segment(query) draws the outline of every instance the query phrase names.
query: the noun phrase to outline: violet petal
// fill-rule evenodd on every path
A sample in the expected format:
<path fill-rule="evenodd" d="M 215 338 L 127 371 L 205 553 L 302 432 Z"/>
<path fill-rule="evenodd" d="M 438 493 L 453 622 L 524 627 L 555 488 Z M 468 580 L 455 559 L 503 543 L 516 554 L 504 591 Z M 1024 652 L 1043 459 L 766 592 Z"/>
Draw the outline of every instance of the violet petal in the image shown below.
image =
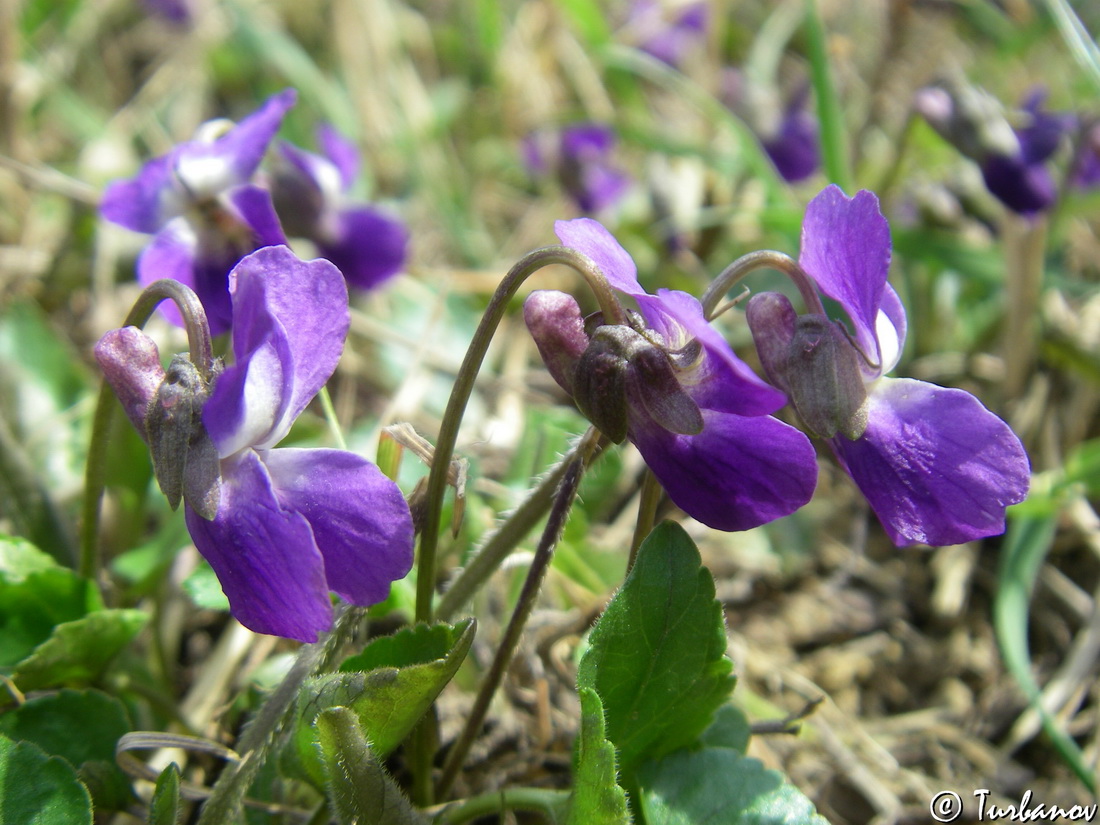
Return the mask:
<path fill-rule="evenodd" d="M 307 517 L 324 559 L 328 587 L 353 604 L 365 606 L 380 602 L 388 596 L 392 582 L 404 577 L 411 568 L 413 560 L 413 526 L 408 506 L 399 488 L 374 465 L 360 456 L 342 450 L 279 448 L 263 455 L 277 496 L 284 506 Z"/>
<path fill-rule="evenodd" d="M 162 199 L 172 180 L 171 157 L 163 156 L 146 162 L 135 177 L 110 183 L 103 194 L 100 204 L 100 212 L 105 219 L 134 231 L 149 234 L 155 233 L 164 222 Z"/>
<path fill-rule="evenodd" d="M 246 451 L 237 458 L 222 462 L 221 502 L 216 517 L 208 522 L 187 507 L 186 522 L 196 547 L 211 565 L 229 599 L 231 612 L 244 626 L 256 632 L 311 642 L 331 626 L 332 612 L 324 563 L 308 521 L 299 513 L 284 508 L 277 499 L 267 471 L 256 452 Z"/>
<path fill-rule="evenodd" d="M 579 218 L 566 221 L 560 220 L 555 222 L 555 231 L 562 244 L 584 254 L 593 261 L 613 288 L 630 295 L 645 294 L 638 281 L 636 265 L 631 257 L 606 228 L 596 220 L 589 218 Z"/>
<path fill-rule="evenodd" d="M 962 390 L 943 388 L 917 380 L 880 378 L 869 395 L 868 428 L 856 442 L 837 437 L 830 442 L 896 545 L 921 542 L 933 545 L 950 545 L 1001 533 L 1005 527 L 1005 507 L 1023 501 L 1029 486 L 1029 460 L 1018 438 L 1003 421 L 983 407 L 976 398 Z"/>
<path fill-rule="evenodd" d="M 128 417 L 140 434 L 145 437 L 145 414 L 165 376 L 156 343 L 137 327 L 130 326 L 112 330 L 104 334 L 95 346 L 94 353 L 106 379 L 114 391 Z"/>
<path fill-rule="evenodd" d="M 320 254 L 338 267 L 350 286 L 362 289 L 374 288 L 400 272 L 406 260 L 409 233 L 402 222 L 374 208 L 366 206 L 344 207 L 331 215 L 336 231 L 323 233 L 316 240 Z"/>
<path fill-rule="evenodd" d="M 807 205 L 803 224 L 799 263 L 826 295 L 839 302 L 852 321 L 857 342 L 868 356 L 881 363 L 876 328 L 889 268 L 891 249 L 889 225 L 880 211 L 877 197 L 865 189 L 849 199 L 837 185 L 829 185 Z"/>
<path fill-rule="evenodd" d="M 817 477 L 817 465 L 814 450 L 805 435 L 775 418 L 764 416 L 745 417 L 703 410 L 704 430 L 698 435 L 677 435 L 655 426 L 632 429 L 630 437 L 673 501 L 690 516 L 712 528 L 727 531 L 747 530 L 786 515 L 801 507 L 812 497 Z"/>

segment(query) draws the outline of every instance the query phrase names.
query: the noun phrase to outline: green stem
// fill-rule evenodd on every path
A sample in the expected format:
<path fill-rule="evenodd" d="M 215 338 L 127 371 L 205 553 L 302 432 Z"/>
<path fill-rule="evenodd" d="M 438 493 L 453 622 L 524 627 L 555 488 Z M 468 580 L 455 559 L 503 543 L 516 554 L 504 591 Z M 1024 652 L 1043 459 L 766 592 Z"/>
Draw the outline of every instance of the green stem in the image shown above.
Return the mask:
<path fill-rule="evenodd" d="M 788 276 L 796 286 L 806 306 L 807 312 L 824 315 L 825 311 L 817 290 L 813 282 L 797 262 L 785 253 L 769 250 L 762 250 L 746 254 L 728 265 L 709 285 L 701 300 L 704 313 L 708 320 L 714 317 L 719 303 L 727 292 L 739 281 L 753 271 L 764 268 L 774 269 Z"/>
<path fill-rule="evenodd" d="M 538 592 L 567 519 L 579 485 L 588 456 L 595 449 L 599 431 L 590 430 L 582 451 L 569 464 L 555 495 L 551 511 L 533 558 L 511 618 L 499 643 L 491 665 L 482 682 L 461 734 L 448 752 L 435 793 L 437 798 L 444 796 L 453 782 L 482 726 L 490 704 L 514 655 L 524 627 L 534 606 Z"/>
<path fill-rule="evenodd" d="M 292 710 L 303 683 L 312 674 L 328 667 L 341 647 L 365 614 L 364 609 L 342 604 L 332 630 L 315 643 L 302 646 L 287 675 L 261 707 L 241 736 L 236 749 L 241 757 L 240 761 L 227 766 L 216 782 L 210 796 L 204 804 L 197 825 L 216 825 L 237 821 L 245 794 L 258 773 L 278 731 Z"/>
<path fill-rule="evenodd" d="M 521 787 L 489 792 L 458 802 L 448 804 L 433 817 L 434 825 L 459 825 L 508 810 L 513 811 L 521 810 L 543 813 L 549 822 L 559 822 L 561 813 L 568 803 L 570 795 L 568 791 Z"/>
<path fill-rule="evenodd" d="M 118 404 L 109 385 L 105 381 L 101 387 L 94 414 L 85 475 L 80 551 L 78 571 L 84 577 L 94 579 L 99 565 L 98 539 L 101 502 L 106 483 L 107 453 Z M 188 337 L 190 357 L 205 381 L 210 382 L 214 375 L 214 365 L 212 341 L 204 309 L 195 293 L 183 284 L 169 279 L 161 279 L 150 284 L 141 294 L 126 318 L 123 326 L 143 327 L 159 303 L 165 300 L 173 300 L 183 317 Z"/>
<path fill-rule="evenodd" d="M 826 35 L 817 0 L 806 0 L 806 35 L 812 82 L 816 99 L 820 129 L 823 160 L 827 177 L 847 192 L 851 191 L 851 177 L 844 121 L 841 107 L 831 76 Z"/>
<path fill-rule="evenodd" d="M 321 389 L 318 394 L 325 418 L 328 423 L 332 435 L 336 442 L 339 449 L 343 450 L 347 450 L 347 444 L 337 417 L 336 412 L 327 385 L 321 387 Z"/>
<path fill-rule="evenodd" d="M 625 312 L 596 264 L 585 255 L 567 247 L 556 246 L 535 250 L 515 264 L 495 292 L 475 333 L 457 376 L 441 425 L 426 492 L 425 515 L 419 550 L 417 576 L 416 620 L 428 623 L 432 621 L 432 604 L 435 588 L 435 565 L 443 502 L 447 479 L 447 471 L 453 456 L 459 427 L 477 375 L 491 340 L 512 298 L 525 280 L 536 271 L 551 264 L 569 265 L 583 275 L 594 292 L 607 324 L 626 324 Z"/>
<path fill-rule="evenodd" d="M 487 539 L 478 552 L 446 590 L 436 611 L 437 618 L 447 622 L 461 607 L 467 603 L 504 560 L 545 515 L 553 502 L 555 493 L 570 464 L 579 454 L 586 440 L 593 436 L 591 428 L 562 460 L 549 471 L 527 497 Z M 599 445 L 592 455 L 593 460 L 600 454 Z"/>
<path fill-rule="evenodd" d="M 647 468 L 644 473 L 640 492 L 639 511 L 631 545 L 627 568 L 627 574 L 633 567 L 641 544 L 653 529 L 656 518 L 656 511 L 664 492 L 663 488 L 651 470 Z"/>

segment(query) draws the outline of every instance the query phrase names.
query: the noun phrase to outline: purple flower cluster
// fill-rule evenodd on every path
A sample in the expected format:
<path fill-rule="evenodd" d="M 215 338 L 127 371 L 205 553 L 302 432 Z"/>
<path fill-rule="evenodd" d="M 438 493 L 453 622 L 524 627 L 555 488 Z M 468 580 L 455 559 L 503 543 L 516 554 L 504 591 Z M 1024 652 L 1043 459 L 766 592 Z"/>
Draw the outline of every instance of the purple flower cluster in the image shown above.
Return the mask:
<path fill-rule="evenodd" d="M 887 279 L 891 251 L 889 229 L 874 195 L 865 191 L 850 199 L 833 185 L 810 202 L 803 226 L 800 265 L 814 286 L 846 312 L 851 330 L 826 317 L 817 296 L 808 314 L 798 315 L 785 295 L 764 292 L 751 300 L 746 314 L 763 365 L 774 387 L 759 379 L 709 324 L 698 301 L 685 293 L 663 290 L 652 296 L 639 287 L 633 260 L 602 226 L 589 218 L 558 223 L 555 228 L 562 243 L 588 256 L 613 288 L 635 300 L 640 313 L 627 312 L 627 323 L 607 323 L 600 314 L 585 319 L 573 297 L 557 292 L 534 292 L 525 305 L 525 319 L 550 373 L 591 421 L 613 440 L 632 440 L 675 504 L 699 521 L 721 530 L 743 530 L 795 511 L 810 499 L 816 482 L 816 456 L 805 434 L 771 416 L 790 400 L 809 433 L 824 440 L 867 498 L 894 543 L 954 544 L 1003 532 L 1006 507 L 1024 499 L 1029 485 L 1029 463 L 1021 443 L 1004 422 L 964 391 L 886 376 L 899 358 L 907 329 L 904 309 Z"/>
<path fill-rule="evenodd" d="M 244 257 L 228 275 L 234 362 L 217 377 L 201 405 L 202 434 L 213 442 L 218 477 L 213 512 L 199 514 L 188 499 L 186 522 L 193 541 L 218 576 L 236 618 L 254 631 L 311 642 L 332 624 L 330 589 L 357 606 L 377 603 L 387 596 L 391 582 L 406 575 L 412 564 L 413 525 L 409 509 L 399 488 L 366 459 L 344 450 L 276 448 L 298 416 L 332 374 L 341 355 L 349 323 L 347 288 L 339 270 L 323 258 L 304 263 L 282 245 L 265 247 Z M 165 396 L 157 392 L 168 380 L 153 342 L 139 330 L 129 327 L 108 332 L 95 348 L 98 361 L 136 428 L 150 441 L 148 410 Z"/>
<path fill-rule="evenodd" d="M 354 287 L 369 288 L 399 271 L 404 261 L 407 235 L 402 224 L 372 208 L 348 202 L 344 197 L 357 169 L 352 147 L 329 132 L 323 140 L 328 157 L 316 156 L 285 144 L 280 147 L 284 165 L 268 180 L 260 167 L 287 111 L 293 106 L 297 95 L 290 88 L 268 99 L 257 111 L 234 125 L 222 120 L 205 123 L 193 140 L 178 145 L 168 154 L 148 161 L 135 177 L 108 185 L 99 207 L 103 218 L 132 230 L 154 236 L 137 261 L 138 281 L 146 285 L 160 278 L 172 278 L 192 288 L 204 304 L 213 333 L 228 331 L 232 313 L 227 275 L 240 259 L 257 249 L 287 243 L 286 233 L 313 241 L 322 255 L 336 263 Z M 164 312 L 174 323 L 181 323 L 177 312 L 168 306 Z"/>
<path fill-rule="evenodd" d="M 631 314 L 628 324 L 601 324 L 597 318 L 586 322 L 574 298 L 558 291 L 535 291 L 525 303 L 526 322 L 553 377 L 608 437 L 634 443 L 674 502 L 688 513 L 709 526 L 725 530 L 746 530 L 792 512 L 810 500 L 816 481 L 817 469 L 813 448 L 803 433 L 769 415 L 785 405 L 785 396 L 758 378 L 705 319 L 699 301 L 684 292 L 664 290 L 650 296 L 639 285 L 633 260 L 604 227 L 592 219 L 557 222 L 556 233 L 563 244 L 589 256 L 613 288 L 636 300 L 641 314 Z"/>

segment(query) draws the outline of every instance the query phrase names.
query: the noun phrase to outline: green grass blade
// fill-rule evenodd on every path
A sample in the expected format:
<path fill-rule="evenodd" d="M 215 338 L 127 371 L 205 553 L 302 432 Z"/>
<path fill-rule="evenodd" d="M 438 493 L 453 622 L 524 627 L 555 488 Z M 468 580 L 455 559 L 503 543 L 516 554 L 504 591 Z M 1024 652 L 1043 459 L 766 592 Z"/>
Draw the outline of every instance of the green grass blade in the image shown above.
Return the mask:
<path fill-rule="evenodd" d="M 812 81 L 818 110 L 823 161 L 827 177 L 850 195 L 855 194 L 852 190 L 853 181 L 850 166 L 845 125 L 838 95 L 832 80 L 828 57 L 826 35 L 816 0 L 806 0 L 806 32 Z"/>

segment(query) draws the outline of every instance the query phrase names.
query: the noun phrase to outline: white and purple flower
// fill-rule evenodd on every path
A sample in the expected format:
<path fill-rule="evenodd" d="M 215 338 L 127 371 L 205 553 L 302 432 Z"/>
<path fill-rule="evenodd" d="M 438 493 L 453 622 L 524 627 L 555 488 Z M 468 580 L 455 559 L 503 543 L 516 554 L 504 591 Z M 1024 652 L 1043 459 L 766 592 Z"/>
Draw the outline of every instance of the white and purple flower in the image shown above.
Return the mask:
<path fill-rule="evenodd" d="M 911 379 L 886 377 L 898 361 L 906 334 L 906 315 L 896 292 L 887 282 L 891 251 L 889 226 L 873 193 L 864 191 L 849 199 L 837 186 L 827 187 L 808 205 L 803 223 L 800 266 L 822 292 L 841 306 L 851 322 L 851 333 L 815 314 L 796 317 L 788 299 L 776 293 L 763 293 L 750 300 L 747 316 L 768 378 L 788 392 L 803 419 L 827 424 L 810 427 L 827 440 L 845 470 L 851 475 L 895 544 L 956 544 L 1004 532 L 1006 508 L 1026 498 L 1030 475 L 1028 456 L 1014 432 L 969 393 Z M 824 345 L 830 355 L 818 360 L 806 357 Z M 853 369 L 863 386 L 852 386 Z"/>
<path fill-rule="evenodd" d="M 353 453 L 334 449 L 275 448 L 299 415 L 332 374 L 341 355 L 349 323 L 347 288 L 339 269 L 323 258 L 303 263 L 286 246 L 270 246 L 247 255 L 229 274 L 235 362 L 218 375 L 201 410 L 201 420 L 215 449 L 220 472 L 216 509 L 209 520 L 187 505 L 186 522 L 196 547 L 216 572 L 237 620 L 254 631 L 311 642 L 332 625 L 331 590 L 355 605 L 370 605 L 386 599 L 391 583 L 407 575 L 412 563 L 413 524 L 401 490 L 371 462 Z M 95 348 L 97 357 L 131 419 L 147 439 L 143 410 L 153 402 L 164 375 L 153 343 L 133 327 L 107 333 Z"/>
<path fill-rule="evenodd" d="M 296 93 L 291 88 L 269 98 L 257 111 L 227 129 L 225 120 L 205 123 L 194 140 L 182 143 L 167 154 L 147 162 L 134 178 L 114 182 L 106 188 L 99 209 L 105 219 L 132 230 L 155 236 L 139 257 L 137 268 L 138 279 L 144 286 L 160 278 L 172 278 L 194 289 L 205 309 L 214 335 L 228 330 L 231 312 L 227 282 L 229 270 L 245 255 L 264 246 L 284 244 L 286 240 L 268 191 L 254 182 L 254 177 L 287 111 L 295 103 Z M 173 323 L 183 323 L 173 306 L 162 310 Z"/>
<path fill-rule="evenodd" d="M 728 531 L 749 529 L 793 512 L 811 499 L 818 471 L 813 448 L 804 434 L 769 415 L 786 403 L 783 394 L 761 380 L 734 353 L 722 336 L 706 322 L 700 302 L 686 293 L 664 289 L 651 296 L 639 286 L 634 261 L 603 226 L 592 219 L 556 222 L 556 233 L 563 244 L 590 257 L 613 288 L 635 299 L 641 312 L 630 314 L 627 324 L 604 323 L 600 318 L 584 319 L 573 296 L 554 291 L 535 291 L 525 303 L 525 319 L 550 373 L 591 421 L 613 440 L 631 440 L 672 499 L 684 511 L 706 525 Z"/>
<path fill-rule="evenodd" d="M 361 289 L 374 288 L 401 271 L 406 259 L 409 234 L 402 222 L 374 207 L 350 200 L 346 195 L 359 173 L 359 155 L 353 144 L 329 126 L 321 126 L 317 136 L 323 154 L 310 153 L 285 142 L 278 144 L 270 184 L 276 211 L 288 236 L 307 238 L 315 244 L 320 255 L 333 263 L 340 269 L 351 286 Z"/>

